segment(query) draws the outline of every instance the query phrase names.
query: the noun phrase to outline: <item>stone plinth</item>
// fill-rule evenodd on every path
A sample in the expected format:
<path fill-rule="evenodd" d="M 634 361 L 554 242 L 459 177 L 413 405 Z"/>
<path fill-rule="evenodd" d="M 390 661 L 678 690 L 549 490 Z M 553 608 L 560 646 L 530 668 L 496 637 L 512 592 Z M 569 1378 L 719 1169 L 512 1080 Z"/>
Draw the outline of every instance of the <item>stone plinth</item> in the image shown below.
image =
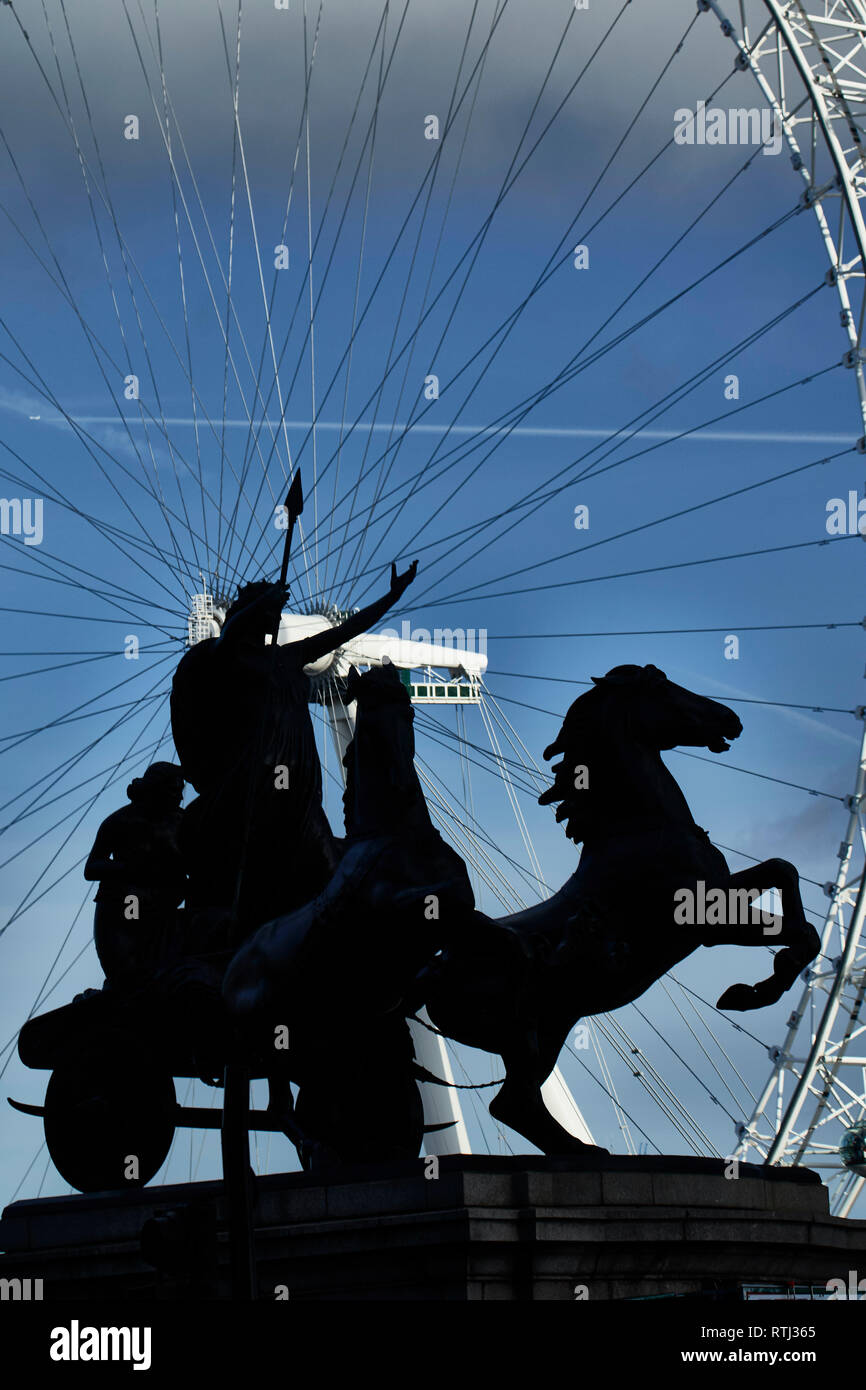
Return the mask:
<path fill-rule="evenodd" d="M 425 1160 L 346 1172 L 328 1182 L 302 1174 L 273 1175 L 256 1180 L 255 1243 L 260 1298 L 273 1298 L 282 1285 L 291 1300 L 574 1300 L 576 1286 L 585 1286 L 590 1301 L 737 1289 L 744 1282 L 820 1284 L 866 1266 L 866 1222 L 830 1217 L 827 1192 L 813 1172 L 741 1165 L 737 1179 L 725 1179 L 722 1161 L 670 1157 L 597 1160 L 461 1157 L 439 1159 L 439 1177 L 425 1178 Z M 172 1299 L 230 1296 L 223 1185 L 213 1182 L 16 1202 L 7 1208 L 0 1223 L 0 1278 L 42 1278 L 45 1299 Z M 210 1246 L 205 1237 L 195 1272 L 160 1273 L 142 1259 L 141 1230 L 150 1217 L 192 1205 L 214 1228 Z"/>

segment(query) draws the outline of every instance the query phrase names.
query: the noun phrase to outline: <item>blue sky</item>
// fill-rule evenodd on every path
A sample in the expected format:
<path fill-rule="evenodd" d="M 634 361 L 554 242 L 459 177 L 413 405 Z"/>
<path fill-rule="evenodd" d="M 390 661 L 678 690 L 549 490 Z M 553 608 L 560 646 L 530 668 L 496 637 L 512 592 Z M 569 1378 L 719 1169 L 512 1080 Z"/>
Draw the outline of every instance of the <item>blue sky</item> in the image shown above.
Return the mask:
<path fill-rule="evenodd" d="M 216 7 L 181 4 L 163 21 L 179 231 L 163 139 L 123 13 L 70 20 L 93 127 L 84 106 L 60 7 L 49 5 L 58 59 L 91 189 L 93 214 L 74 145 L 19 33 L 4 35 L 2 268 L 0 427 L 4 495 L 45 495 L 45 541 L 37 548 L 4 536 L 4 612 L 2 697 L 7 731 L 39 730 L 75 707 L 84 715 L 4 746 L 2 1009 L 7 1042 L 40 991 L 85 950 L 50 998 L 55 1006 L 99 979 L 80 864 L 101 818 L 121 803 L 130 769 L 150 761 L 167 728 L 166 688 L 185 633 L 185 605 L 200 566 L 214 572 L 223 420 L 280 416 L 262 302 L 274 292 L 271 323 L 288 426 L 251 449 L 246 428 L 226 425 L 222 515 L 230 517 L 243 476 L 238 538 L 220 571 L 276 573 L 263 537 L 284 490 L 285 440 L 305 472 L 308 585 L 298 572 L 296 597 L 365 603 L 386 584 L 390 559 L 420 557 L 422 570 L 401 614 L 417 625 L 487 629 L 490 690 L 537 761 L 582 683 L 621 662 L 655 662 L 675 681 L 723 700 L 791 702 L 806 710 L 737 703 L 745 732 L 725 758 L 668 756 L 697 819 L 721 843 L 757 857 L 784 855 L 820 884 L 833 875 L 860 729 L 849 713 L 811 713 L 815 704 L 849 710 L 862 701 L 863 631 L 801 626 L 861 621 L 858 539 L 669 570 L 662 566 L 824 540 L 827 500 L 864 488 L 858 405 L 819 237 L 811 214 L 795 215 L 542 400 L 509 438 L 497 441 L 479 433 L 549 382 L 586 343 L 605 346 L 795 208 L 801 190 L 786 155 L 758 155 L 657 271 L 647 272 L 754 152 L 747 147 L 670 148 L 613 210 L 601 216 L 672 134 L 674 111 L 707 95 L 730 70 L 731 54 L 714 25 L 698 23 L 582 212 L 581 208 L 692 16 L 692 6 L 669 0 L 626 16 L 496 211 L 464 287 L 465 255 L 493 207 L 569 11 L 511 1 L 442 154 L 427 213 L 425 176 L 438 148 L 422 136 L 425 116 L 446 112 L 467 26 L 467 6 L 410 7 L 379 106 L 372 163 L 363 145 L 374 106 L 366 85 L 329 205 L 328 195 L 381 9 L 337 4 L 324 14 L 310 86 L 309 138 L 302 122 L 304 38 L 301 13 L 244 12 L 233 218 L 231 93 Z M 734 1139 L 713 1075 L 691 1076 L 677 1059 L 694 1044 L 660 987 L 620 1020 L 687 1101 L 722 1154 Z M 616 11 L 604 3 L 574 18 L 520 155 L 527 153 Z M 756 1091 L 795 995 L 745 1021 L 752 1039 L 719 1022 L 721 1041 Z M 678 976 L 712 1003 L 724 984 L 765 974 L 763 956 L 720 948 L 691 957 Z M 523 865 L 526 856 L 499 779 L 471 764 L 475 812 L 495 846 Z M 575 852 L 530 795 L 520 796 L 548 884 L 555 888 L 574 870 Z M 36 1121 L 8 1114 L 0 1173 L 3 1199 L 14 1193 L 41 1140 Z M 622 1146 L 610 1105 L 590 1077 L 562 1063 L 600 1143 Z M 675 1151 L 683 1142 L 621 1067 L 622 1100 L 652 1143 Z M 483 371 L 463 366 L 526 296 L 555 252 L 555 268 Z M 442 786 L 462 796 L 461 769 L 418 719 L 419 750 Z M 438 375 L 441 394 L 392 454 L 388 475 L 373 465 L 392 440 L 379 427 L 419 416 L 427 375 Z M 63 93 L 39 6 L 16 6 L 61 105 Z M 3 1093 L 39 1102 L 45 1078 L 10 1059 Z M 41 1154 L 18 1195 L 66 1190 Z M 462 75 L 471 73 L 495 6 L 480 4 Z M 802 472 L 668 521 L 668 515 L 802 466 Z M 307 246 L 325 216 L 313 263 L 315 359 L 310 354 Z M 164 100 L 141 16 L 131 10 L 161 117 Z M 752 79 L 736 75 L 718 104 L 755 105 Z M 232 292 L 228 367 L 223 334 L 230 225 Z M 139 375 L 144 416 L 122 393 L 128 370 Z M 831 795 L 818 796 L 722 766 L 725 762 Z M 589 268 L 577 271 L 565 253 L 580 240 L 589 247 Z M 296 1166 L 287 1142 L 273 1140 L 272 1165 Z M 413 342 L 378 393 L 389 351 Z M 551 479 L 556 492 L 535 509 L 521 501 Z M 197 1175 L 216 1173 L 216 1150 L 207 1139 Z M 665 409 L 659 402 L 703 371 L 707 376 Z M 172 1177 L 186 1175 L 188 1135 L 173 1158 Z M 289 269 L 272 271 L 284 223 Z M 127 114 L 140 115 L 140 139 L 122 139 Z M 232 65 L 237 11 L 223 12 Z M 780 323 L 737 352 L 736 345 L 790 309 Z M 824 896 L 807 883 L 806 906 L 820 916 Z M 139 661 L 123 659 L 126 635 L 140 638 Z M 726 635 L 740 636 L 739 660 L 724 659 Z M 590 507 L 589 530 L 574 529 L 576 505 Z M 483 725 L 467 716 L 467 736 L 485 746 Z M 313 382 L 323 428 L 310 435 Z M 389 12 L 387 53 L 404 9 Z M 728 374 L 739 377 L 739 399 L 725 400 Z M 629 438 L 644 411 L 652 434 Z M 187 334 L 197 396 L 187 382 Z"/>

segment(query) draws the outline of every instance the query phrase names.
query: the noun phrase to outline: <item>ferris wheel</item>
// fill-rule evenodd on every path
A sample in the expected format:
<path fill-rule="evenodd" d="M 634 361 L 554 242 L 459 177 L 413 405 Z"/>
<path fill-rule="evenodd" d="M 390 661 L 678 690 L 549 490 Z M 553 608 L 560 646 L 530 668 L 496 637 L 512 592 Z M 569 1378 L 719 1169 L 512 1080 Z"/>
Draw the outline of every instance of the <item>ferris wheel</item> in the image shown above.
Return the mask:
<path fill-rule="evenodd" d="M 97 826 L 137 769 L 172 755 L 166 699 L 173 667 L 186 646 L 218 633 L 235 585 L 274 570 L 285 485 L 302 465 L 310 497 L 279 641 L 310 635 L 350 613 L 396 556 L 421 559 L 419 581 L 393 631 L 369 633 L 309 670 L 329 811 L 339 832 L 342 760 L 354 717 L 341 695 L 350 668 L 394 662 L 415 704 L 419 771 L 434 820 L 469 865 L 478 899 L 492 916 L 513 911 L 557 888 L 574 866 L 537 799 L 550 777 L 535 755 L 601 660 L 686 662 L 766 735 L 730 771 L 677 762 L 710 827 L 756 822 L 732 780 L 791 800 L 767 803 L 770 818 L 811 794 L 829 803 L 806 907 L 823 930 L 821 957 L 773 1016 L 727 1017 L 714 1008 L 715 976 L 696 960 L 628 1009 L 586 1021 L 544 1090 L 549 1108 L 578 1137 L 630 1151 L 679 1143 L 694 1152 L 819 1167 L 840 1215 L 852 1214 L 866 1175 L 863 898 L 864 707 L 846 684 L 862 656 L 854 579 L 863 510 L 854 473 L 866 451 L 866 384 L 861 343 L 866 295 L 866 233 L 862 222 L 866 9 L 862 3 L 740 3 L 556 4 L 542 20 L 525 0 L 456 5 L 436 31 L 410 3 L 223 4 L 170 14 L 127 0 L 101 33 L 57 1 L 4 0 L 0 12 L 9 82 L 0 121 L 10 192 L 1 202 L 10 294 L 0 316 L 0 462 L 2 506 L 10 731 L 0 741 L 10 773 L 4 807 L 8 1040 L 2 1060 L 10 1095 L 39 1089 L 14 1058 L 19 1024 L 94 980 L 88 902 L 74 883 Z M 423 1022 L 411 1025 L 419 1062 L 448 1085 L 424 1087 L 427 1152 L 508 1151 L 514 1137 L 487 1117 L 482 1099 L 499 1063 L 438 1038 Z M 706 652 L 750 631 L 786 643 L 733 684 Z M 50 1160 L 19 1117 L 18 1196 L 52 1189 Z M 779 494 L 780 531 L 766 539 L 748 507 Z M 713 456 L 712 477 L 682 470 L 683 444 Z M 757 450 L 787 442 L 797 462 L 764 466 Z M 613 546 L 612 573 L 586 573 L 596 547 Z M 831 489 L 844 504 L 844 525 L 824 526 Z M 206 1136 L 189 1145 L 188 1177 L 199 1175 Z M 822 477 L 817 520 L 800 488 Z M 162 1176 L 188 1172 L 178 1143 Z M 762 851 L 742 840 L 730 853 L 758 860 Z M 832 788 L 819 785 L 833 739 Z"/>

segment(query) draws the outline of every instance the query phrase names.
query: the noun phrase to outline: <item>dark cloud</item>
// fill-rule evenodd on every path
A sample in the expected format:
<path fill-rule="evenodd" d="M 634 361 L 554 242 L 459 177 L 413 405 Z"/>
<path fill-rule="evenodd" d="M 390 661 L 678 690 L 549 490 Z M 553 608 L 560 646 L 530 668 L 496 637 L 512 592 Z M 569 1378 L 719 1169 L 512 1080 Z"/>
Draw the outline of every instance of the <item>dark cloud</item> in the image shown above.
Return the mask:
<path fill-rule="evenodd" d="M 848 812 L 840 802 L 822 796 L 810 798 L 799 811 L 753 828 L 753 854 L 779 854 L 797 864 L 801 873 L 821 883 L 834 879 L 838 864 L 837 853 L 847 826 Z M 854 788 L 854 759 L 846 763 L 842 762 L 833 767 L 828 783 L 828 787 L 838 786 L 846 794 Z"/>
<path fill-rule="evenodd" d="M 74 54 L 59 0 L 46 0 L 52 35 L 46 29 L 40 0 L 21 0 L 16 7 L 54 92 L 64 105 L 54 48 L 87 158 L 95 156 L 75 64 L 76 58 L 103 156 L 118 177 L 145 178 L 165 168 L 165 152 L 158 126 L 163 100 L 154 10 L 129 0 L 113 6 L 66 7 Z M 380 109 L 375 176 L 381 185 L 415 179 L 433 153 L 423 134 L 423 116 L 434 112 L 444 122 L 458 70 L 460 92 L 478 63 L 496 10 L 495 0 L 480 0 L 471 29 L 469 0 L 442 0 L 434 6 L 411 3 L 401 30 L 402 3 L 391 4 L 385 31 L 386 65 L 393 52 Z M 635 7 L 625 15 L 565 109 L 525 178 L 531 192 L 567 202 L 579 180 L 619 139 L 693 13 L 681 0 L 656 0 L 651 9 Z M 229 2 L 221 7 L 203 0 L 183 0 L 158 10 L 167 90 L 198 177 L 225 177 L 231 161 L 232 95 L 229 70 L 235 62 L 237 11 Z M 507 168 L 569 20 L 569 7 L 508 0 L 483 62 L 469 139 L 462 154 L 464 176 L 496 184 Z M 304 36 L 300 5 L 285 13 L 266 3 L 243 7 L 239 103 L 242 131 L 255 178 L 284 188 L 290 176 L 304 94 Z M 329 0 L 322 8 L 310 89 L 310 122 L 314 175 L 321 181 L 339 156 L 367 59 L 374 55 L 355 130 L 362 140 L 370 119 L 380 57 L 375 42 L 382 6 L 353 0 Z M 7 62 L 0 110 L 5 131 L 27 169 L 45 179 L 77 175 L 62 117 L 8 12 L 0 14 L 0 36 L 15 61 Z M 645 138 L 670 136 L 675 106 L 703 95 L 730 65 L 730 50 L 711 25 L 699 26 L 642 122 Z M 527 150 L 564 97 L 612 19 L 613 8 L 602 4 L 574 13 L 534 118 Z M 143 136 L 136 146 L 122 139 L 123 118 L 137 113 Z M 470 91 L 455 130 L 455 154 L 474 97 Z M 312 52 L 318 5 L 308 8 L 307 51 Z"/>

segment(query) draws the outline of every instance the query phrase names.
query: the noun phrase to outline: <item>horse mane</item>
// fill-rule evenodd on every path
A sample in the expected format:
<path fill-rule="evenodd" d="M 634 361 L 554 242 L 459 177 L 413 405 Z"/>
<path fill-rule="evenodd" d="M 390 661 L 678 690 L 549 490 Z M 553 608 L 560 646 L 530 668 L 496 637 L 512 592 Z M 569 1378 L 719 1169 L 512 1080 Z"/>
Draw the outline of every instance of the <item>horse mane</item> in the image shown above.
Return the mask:
<path fill-rule="evenodd" d="M 556 739 L 543 751 L 546 762 L 561 753 L 563 760 L 552 767 L 554 782 L 538 799 L 540 805 L 557 804 L 556 822 L 566 821 L 565 834 L 576 844 L 580 844 L 591 832 L 597 806 L 599 764 L 617 753 L 627 736 L 627 724 L 631 700 L 638 691 L 655 687 L 667 678 L 654 666 L 623 665 L 614 668 L 603 677 L 593 677 L 593 688 L 578 697 L 568 709 Z M 579 768 L 586 769 L 586 786 L 579 788 L 575 786 L 576 774 Z"/>

